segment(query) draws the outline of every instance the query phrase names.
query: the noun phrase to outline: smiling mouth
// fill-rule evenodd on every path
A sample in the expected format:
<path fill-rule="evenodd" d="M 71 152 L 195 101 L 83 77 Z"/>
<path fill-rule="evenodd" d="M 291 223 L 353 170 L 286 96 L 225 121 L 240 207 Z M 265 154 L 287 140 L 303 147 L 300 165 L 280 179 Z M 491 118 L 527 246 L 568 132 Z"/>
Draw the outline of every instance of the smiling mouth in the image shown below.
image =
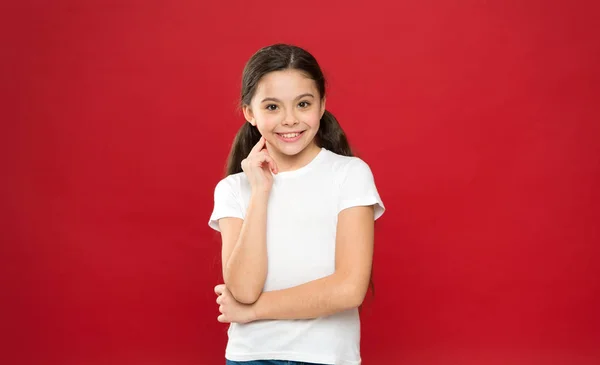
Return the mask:
<path fill-rule="evenodd" d="M 304 131 L 300 132 L 288 133 L 277 133 L 277 135 L 283 138 L 288 139 L 293 139 L 301 135 Z"/>
<path fill-rule="evenodd" d="M 279 133 L 275 133 L 279 139 L 281 141 L 290 143 L 291 142 L 295 142 L 301 138 L 304 131 L 300 131 L 302 132 Z"/>

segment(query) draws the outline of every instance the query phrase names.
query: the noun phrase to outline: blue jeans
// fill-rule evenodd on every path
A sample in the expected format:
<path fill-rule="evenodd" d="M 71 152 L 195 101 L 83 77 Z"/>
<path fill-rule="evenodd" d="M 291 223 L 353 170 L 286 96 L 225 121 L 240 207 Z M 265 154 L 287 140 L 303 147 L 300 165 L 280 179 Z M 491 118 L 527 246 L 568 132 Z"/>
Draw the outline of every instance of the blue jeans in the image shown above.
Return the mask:
<path fill-rule="evenodd" d="M 246 361 L 239 361 L 241 362 L 236 361 L 226 360 L 226 365 L 327 365 L 325 364 L 315 364 L 311 363 L 301 362 L 282 360 L 268 360 Z"/>

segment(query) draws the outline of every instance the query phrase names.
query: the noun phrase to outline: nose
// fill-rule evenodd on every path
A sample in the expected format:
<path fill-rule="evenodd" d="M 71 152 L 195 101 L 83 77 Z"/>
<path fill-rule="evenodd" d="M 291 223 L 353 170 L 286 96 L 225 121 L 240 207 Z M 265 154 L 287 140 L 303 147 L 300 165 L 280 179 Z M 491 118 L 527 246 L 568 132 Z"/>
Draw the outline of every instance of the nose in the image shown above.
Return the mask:
<path fill-rule="evenodd" d="M 293 110 L 287 112 L 286 113 L 282 122 L 282 125 L 291 126 L 298 124 L 298 120 Z"/>

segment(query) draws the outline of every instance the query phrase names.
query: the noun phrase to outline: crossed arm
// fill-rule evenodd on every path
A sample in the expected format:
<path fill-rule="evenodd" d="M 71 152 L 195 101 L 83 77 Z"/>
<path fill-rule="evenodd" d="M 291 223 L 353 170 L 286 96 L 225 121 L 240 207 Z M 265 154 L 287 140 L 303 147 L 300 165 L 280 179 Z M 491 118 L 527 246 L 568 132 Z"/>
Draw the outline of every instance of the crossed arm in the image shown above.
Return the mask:
<path fill-rule="evenodd" d="M 253 320 L 266 319 L 307 319 L 330 315 L 345 310 L 358 307 L 362 302 L 367 291 L 370 278 L 373 253 L 374 219 L 373 206 L 361 206 L 348 208 L 339 213 L 338 220 L 335 259 L 335 270 L 333 274 L 292 288 L 267 292 L 262 292 L 266 276 L 267 267 L 265 234 L 266 222 L 266 204 L 259 200 L 251 201 L 245 222 L 238 218 L 224 218 L 219 221 L 223 243 L 222 257 L 225 285 L 237 302 L 253 312 Z"/>

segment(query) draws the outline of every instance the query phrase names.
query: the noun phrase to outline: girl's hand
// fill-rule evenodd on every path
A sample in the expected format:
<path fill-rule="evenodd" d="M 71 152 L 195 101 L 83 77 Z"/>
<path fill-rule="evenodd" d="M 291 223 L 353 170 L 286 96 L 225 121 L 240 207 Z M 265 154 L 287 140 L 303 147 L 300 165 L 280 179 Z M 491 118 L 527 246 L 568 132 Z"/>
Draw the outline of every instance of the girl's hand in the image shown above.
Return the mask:
<path fill-rule="evenodd" d="M 252 149 L 247 158 L 242 161 L 241 166 L 247 177 L 248 178 L 253 192 L 267 193 L 271 189 L 273 181 L 273 177 L 271 173 L 277 174 L 277 167 L 275 162 L 269 154 L 266 148 L 266 141 L 264 137 L 261 137 L 258 143 Z"/>
<path fill-rule="evenodd" d="M 216 301 L 219 305 L 219 310 L 222 314 L 218 316 L 217 320 L 222 323 L 248 323 L 255 320 L 256 316 L 252 305 L 242 304 L 236 301 L 224 284 L 215 286 L 215 292 L 218 296 Z"/>

